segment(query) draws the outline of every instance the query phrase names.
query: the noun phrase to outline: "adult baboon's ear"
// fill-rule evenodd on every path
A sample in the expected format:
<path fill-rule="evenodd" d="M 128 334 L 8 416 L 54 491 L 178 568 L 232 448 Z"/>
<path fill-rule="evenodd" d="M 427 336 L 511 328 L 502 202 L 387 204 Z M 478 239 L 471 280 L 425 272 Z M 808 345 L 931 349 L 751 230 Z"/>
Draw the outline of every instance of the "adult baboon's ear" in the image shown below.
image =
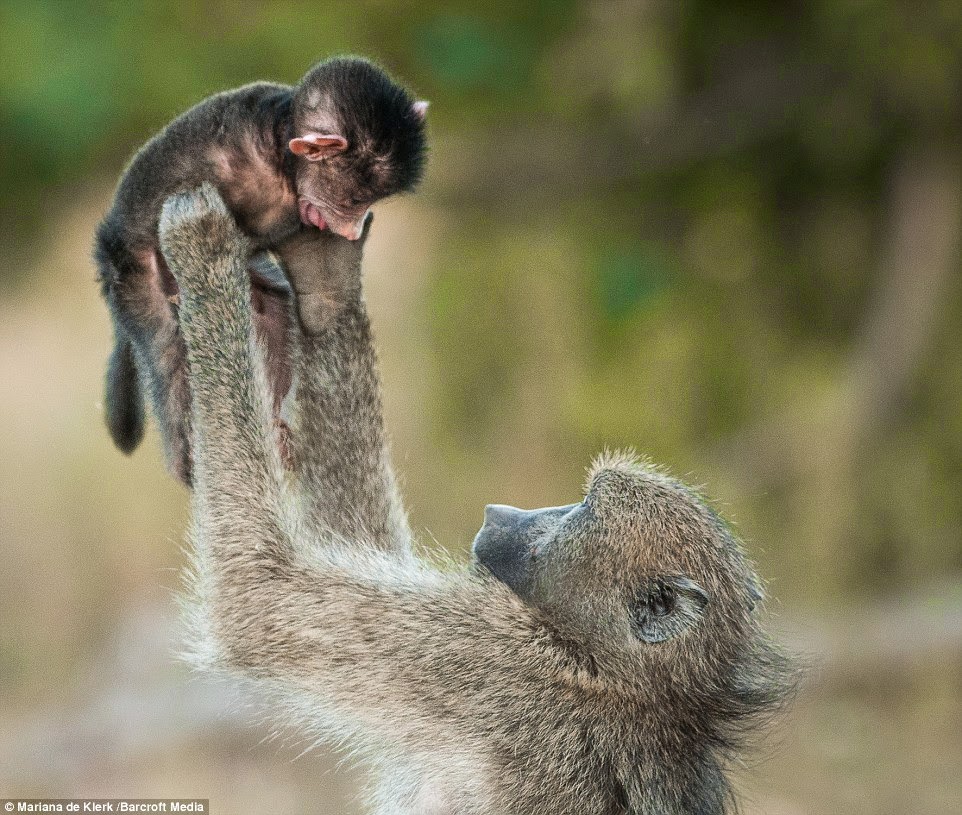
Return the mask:
<path fill-rule="evenodd" d="M 765 592 L 757 578 L 753 577 L 749 580 L 748 589 L 748 611 L 754 611 L 757 606 L 765 600 Z"/>
<path fill-rule="evenodd" d="M 697 623 L 709 601 L 707 593 L 695 582 L 686 576 L 661 576 L 648 580 L 637 594 L 631 611 L 633 631 L 638 638 L 645 642 L 652 643 L 662 642 L 680 634 Z"/>

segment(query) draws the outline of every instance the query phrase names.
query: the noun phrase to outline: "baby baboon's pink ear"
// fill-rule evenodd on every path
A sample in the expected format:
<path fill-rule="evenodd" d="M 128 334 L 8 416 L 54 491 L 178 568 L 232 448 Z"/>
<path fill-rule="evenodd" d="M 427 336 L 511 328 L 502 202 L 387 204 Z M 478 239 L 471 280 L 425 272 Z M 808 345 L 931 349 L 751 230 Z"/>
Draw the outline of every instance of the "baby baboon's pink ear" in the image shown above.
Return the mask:
<path fill-rule="evenodd" d="M 418 100 L 413 103 L 411 108 L 414 113 L 420 120 L 424 121 L 429 106 L 429 102 L 424 100 Z"/>
<path fill-rule="evenodd" d="M 311 161 L 319 161 L 344 151 L 348 147 L 348 142 L 344 137 L 334 134 L 308 133 L 290 140 L 289 145 L 290 150 L 296 155 L 302 156 Z"/>

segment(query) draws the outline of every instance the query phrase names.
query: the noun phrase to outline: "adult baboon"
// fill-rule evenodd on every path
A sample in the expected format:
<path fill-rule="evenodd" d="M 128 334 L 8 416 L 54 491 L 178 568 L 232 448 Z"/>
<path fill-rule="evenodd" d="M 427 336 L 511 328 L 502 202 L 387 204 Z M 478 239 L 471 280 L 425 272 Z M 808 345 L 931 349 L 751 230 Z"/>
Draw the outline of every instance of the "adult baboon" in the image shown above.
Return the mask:
<path fill-rule="evenodd" d="M 329 397 L 308 422 L 327 447 L 318 456 L 299 416 L 293 437 L 298 464 L 294 489 L 288 489 L 271 419 L 270 398 L 253 332 L 245 264 L 249 247 L 213 188 L 170 198 L 159 225 L 163 250 L 182 291 L 181 319 L 191 371 L 196 462 L 191 535 L 197 557 L 189 594 L 197 660 L 263 680 L 314 729 L 347 741 L 370 759 L 379 777 L 373 805 L 382 813 L 721 813 L 732 802 L 725 763 L 756 716 L 782 700 L 790 684 L 785 662 L 758 627 L 756 576 L 723 522 L 689 489 L 628 455 L 605 455 L 593 465 L 581 503 L 530 512 L 489 505 L 469 569 L 441 571 L 413 556 L 383 449 L 376 376 L 359 284 L 360 246 L 350 256 L 332 236 L 331 262 L 354 264 L 348 307 L 299 362 L 302 371 L 319 364 Z"/>

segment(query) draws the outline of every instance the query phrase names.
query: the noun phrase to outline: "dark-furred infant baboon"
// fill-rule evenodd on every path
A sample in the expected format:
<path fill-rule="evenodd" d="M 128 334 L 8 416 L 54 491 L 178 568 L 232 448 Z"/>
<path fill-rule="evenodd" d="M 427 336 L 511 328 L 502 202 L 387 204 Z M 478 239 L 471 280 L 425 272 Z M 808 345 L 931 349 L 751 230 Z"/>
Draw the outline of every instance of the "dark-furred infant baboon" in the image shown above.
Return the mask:
<path fill-rule="evenodd" d="M 344 282 L 343 307 L 322 332 L 308 338 L 294 365 L 320 401 L 304 397 L 296 412 L 293 484 L 280 459 L 261 353 L 255 343 L 246 262 L 251 246 L 214 190 L 209 187 L 168 199 L 160 223 L 161 245 L 181 289 L 181 320 L 190 366 L 195 457 L 192 529 L 196 557 L 187 600 L 197 662 L 245 674 L 271 687 L 311 732 L 337 737 L 368 758 L 380 778 L 371 802 L 380 813 L 571 815 L 723 813 L 732 802 L 725 766 L 759 716 L 781 702 L 792 685 L 785 659 L 763 634 L 758 619 L 759 586 L 754 571 L 725 525 L 690 489 L 628 455 L 605 455 L 593 464 L 581 502 L 532 512 L 489 505 L 467 570 L 438 570 L 413 554 L 384 443 L 377 375 L 359 279 L 362 244 L 330 235 L 323 254 L 329 270 Z"/>
<path fill-rule="evenodd" d="M 332 308 L 315 264 L 320 231 L 328 229 L 356 240 L 365 214 L 373 203 L 395 193 L 413 189 L 422 176 L 425 150 L 425 107 L 375 65 L 363 59 L 341 57 L 317 64 L 293 87 L 263 82 L 211 96 L 175 119 L 141 148 L 123 174 L 111 208 L 98 228 L 95 251 L 103 293 L 112 313 L 116 343 L 108 368 L 106 395 L 108 427 L 117 446 L 128 454 L 140 443 L 144 428 L 142 384 L 149 389 L 165 446 L 169 468 L 185 483 L 190 483 L 189 402 L 184 351 L 177 324 L 177 286 L 158 247 L 157 226 L 162 202 L 172 193 L 190 190 L 205 181 L 214 184 L 255 249 L 273 249 L 282 260 L 297 298 L 304 329 L 318 331 Z M 290 384 L 287 312 L 289 288 L 270 263 L 259 259 L 250 267 L 257 333 L 267 342 L 275 415 Z"/>

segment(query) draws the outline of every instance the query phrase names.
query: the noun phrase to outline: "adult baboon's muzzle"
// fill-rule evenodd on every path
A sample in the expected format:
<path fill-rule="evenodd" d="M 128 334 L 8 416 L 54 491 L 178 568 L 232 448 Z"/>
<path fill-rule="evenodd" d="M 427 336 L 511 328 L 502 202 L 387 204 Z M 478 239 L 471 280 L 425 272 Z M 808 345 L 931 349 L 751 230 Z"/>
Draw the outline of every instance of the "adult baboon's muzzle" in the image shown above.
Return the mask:
<path fill-rule="evenodd" d="M 522 510 L 506 505 L 486 505 L 484 523 L 474 539 L 472 550 L 475 558 L 495 576 L 522 597 L 526 596 L 526 589 L 532 578 L 532 568 L 534 551 L 533 544 L 579 504 L 530 510 Z"/>

